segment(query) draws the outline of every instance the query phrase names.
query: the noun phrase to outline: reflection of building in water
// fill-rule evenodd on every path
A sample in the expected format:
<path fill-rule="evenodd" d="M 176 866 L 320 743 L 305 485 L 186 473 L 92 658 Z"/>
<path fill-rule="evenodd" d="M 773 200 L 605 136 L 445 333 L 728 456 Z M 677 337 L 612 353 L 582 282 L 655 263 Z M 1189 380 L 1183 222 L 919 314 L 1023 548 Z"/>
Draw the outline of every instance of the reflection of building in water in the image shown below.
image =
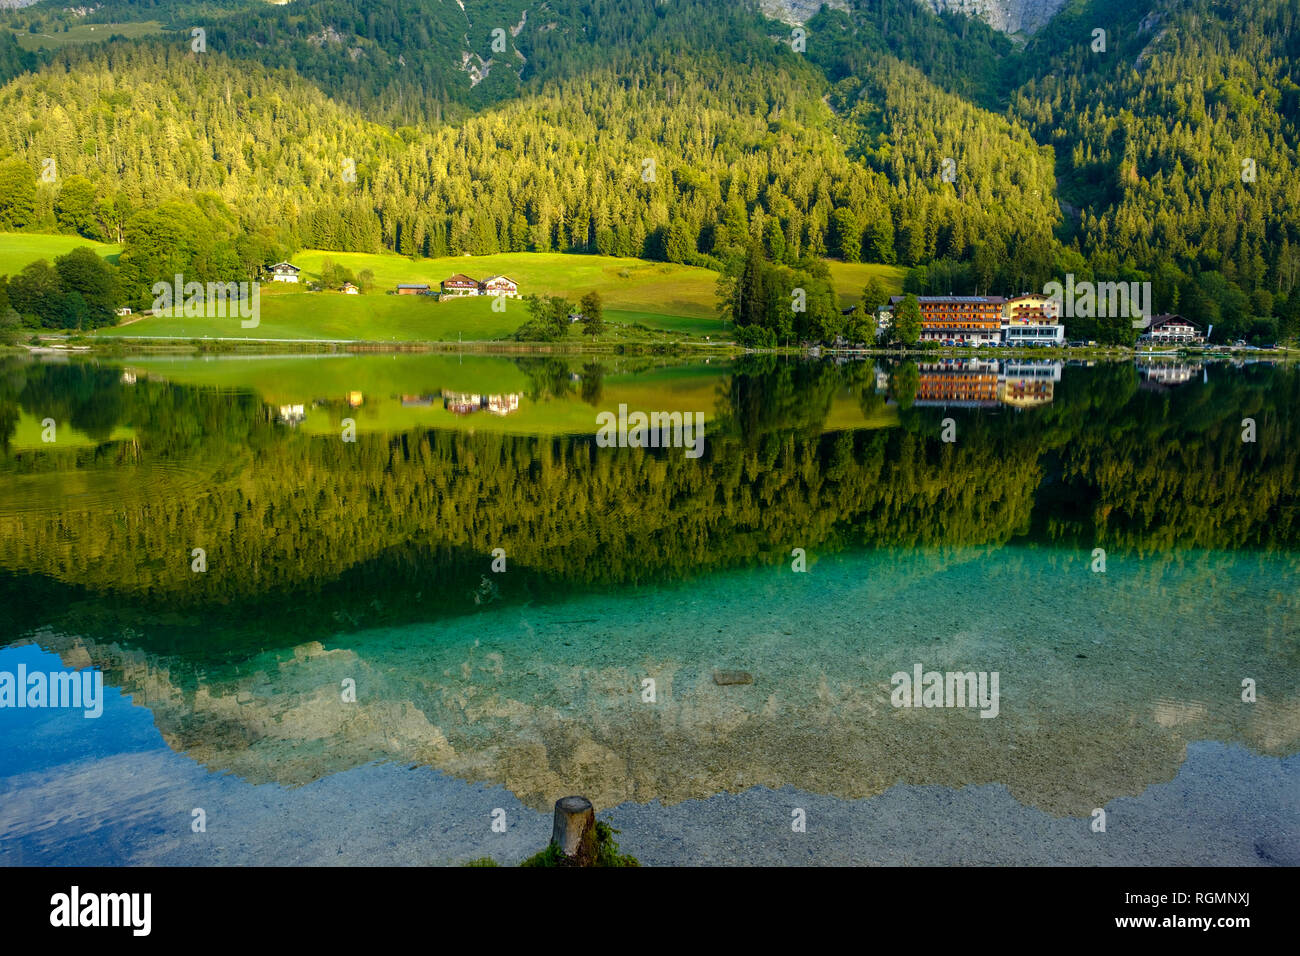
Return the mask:
<path fill-rule="evenodd" d="M 286 404 L 279 406 L 279 420 L 284 423 L 294 427 L 301 423 L 305 418 L 304 404 Z"/>
<path fill-rule="evenodd" d="M 966 360 L 935 363 L 923 363 L 918 366 L 919 377 L 915 406 L 991 407 L 997 405 L 999 374 L 997 362 L 988 360 Z"/>
<path fill-rule="evenodd" d="M 430 395 L 401 395 L 401 405 L 404 407 L 431 407 L 435 401 L 434 396 Z"/>
<path fill-rule="evenodd" d="M 919 378 L 915 406 L 975 407 L 989 408 L 1004 404 L 1014 407 L 1030 407 L 1051 402 L 1054 398 L 1054 387 L 1061 377 L 1063 363 L 1055 361 L 1007 361 L 973 359 L 923 363 L 918 366 Z"/>
<path fill-rule="evenodd" d="M 467 415 L 483 410 L 499 416 L 509 415 L 519 409 L 521 395 L 517 393 L 483 395 L 472 393 L 457 393 L 443 390 L 442 395 L 444 408 L 456 415 Z"/>
<path fill-rule="evenodd" d="M 1199 363 L 1163 362 L 1159 363 L 1139 364 L 1137 368 L 1144 387 L 1153 388 L 1163 388 L 1181 385 L 1191 380 L 1202 367 Z"/>
<path fill-rule="evenodd" d="M 1063 362 L 1049 362 L 1011 361 L 1004 364 L 998 387 L 998 397 L 1001 402 L 1012 407 L 1029 407 L 1050 403 L 1054 398 L 1054 385 L 1061 377 Z"/>
<path fill-rule="evenodd" d="M 482 409 L 482 396 L 477 394 L 461 393 L 455 393 L 444 391 L 442 395 L 444 408 L 454 414 L 463 415 L 472 413 Z"/>
<path fill-rule="evenodd" d="M 518 410 L 520 397 L 518 394 L 509 394 L 489 395 L 485 407 L 490 413 L 502 416 L 510 414 Z"/>
<path fill-rule="evenodd" d="M 121 383 L 131 385 L 136 384 L 137 380 L 137 376 L 136 373 L 128 369 L 124 369 L 121 376 Z"/>

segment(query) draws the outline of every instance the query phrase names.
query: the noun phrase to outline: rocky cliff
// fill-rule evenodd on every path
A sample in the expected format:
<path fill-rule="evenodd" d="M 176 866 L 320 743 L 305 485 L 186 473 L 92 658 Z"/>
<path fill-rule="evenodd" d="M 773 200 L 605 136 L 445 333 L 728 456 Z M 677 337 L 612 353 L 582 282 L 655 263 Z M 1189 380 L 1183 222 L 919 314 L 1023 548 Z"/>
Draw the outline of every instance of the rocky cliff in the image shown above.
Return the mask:
<path fill-rule="evenodd" d="M 1064 6 L 1066 0 L 915 0 L 937 12 L 947 11 L 982 18 L 996 29 L 1009 34 L 1019 33 L 1030 34 L 1037 32 Z M 759 0 L 759 5 L 766 16 L 789 23 L 803 23 L 817 13 L 823 3 L 835 9 L 849 9 L 847 0 Z"/>

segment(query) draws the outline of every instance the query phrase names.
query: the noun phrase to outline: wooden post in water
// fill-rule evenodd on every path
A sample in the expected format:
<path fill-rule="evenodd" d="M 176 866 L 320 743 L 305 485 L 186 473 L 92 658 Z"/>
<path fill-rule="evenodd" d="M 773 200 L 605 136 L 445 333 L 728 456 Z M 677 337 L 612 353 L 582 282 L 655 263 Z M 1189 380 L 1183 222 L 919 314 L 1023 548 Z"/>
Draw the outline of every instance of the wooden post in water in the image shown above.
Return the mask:
<path fill-rule="evenodd" d="M 554 823 L 551 841 L 560 849 L 570 866 L 593 866 L 596 854 L 596 837 L 594 809 L 592 803 L 584 796 L 567 796 L 556 801 L 554 813 Z"/>

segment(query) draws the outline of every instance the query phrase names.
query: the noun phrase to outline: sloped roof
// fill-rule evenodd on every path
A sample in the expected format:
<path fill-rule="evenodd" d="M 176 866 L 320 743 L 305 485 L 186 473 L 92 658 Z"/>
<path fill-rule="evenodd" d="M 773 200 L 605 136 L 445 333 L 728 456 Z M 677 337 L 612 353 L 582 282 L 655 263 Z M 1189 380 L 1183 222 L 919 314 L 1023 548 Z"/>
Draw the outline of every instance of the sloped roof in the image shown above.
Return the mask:
<path fill-rule="evenodd" d="M 1149 328 L 1154 329 L 1175 321 L 1183 323 L 1196 329 L 1200 329 L 1200 325 L 1178 314 L 1162 314 L 1151 317 Z"/>
<path fill-rule="evenodd" d="M 968 304 L 1001 305 L 1007 301 L 1004 297 L 996 296 L 950 296 L 915 296 L 920 304 Z M 895 305 L 903 300 L 905 296 L 896 295 L 890 297 L 891 304 Z"/>

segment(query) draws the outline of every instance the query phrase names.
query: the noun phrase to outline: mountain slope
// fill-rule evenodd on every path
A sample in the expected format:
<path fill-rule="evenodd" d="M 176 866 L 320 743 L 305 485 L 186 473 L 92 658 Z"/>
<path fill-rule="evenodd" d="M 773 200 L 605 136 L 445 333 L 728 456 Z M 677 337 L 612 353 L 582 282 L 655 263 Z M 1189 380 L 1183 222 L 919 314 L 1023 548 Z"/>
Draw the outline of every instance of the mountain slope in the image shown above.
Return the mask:
<path fill-rule="evenodd" d="M 0 90 L 0 228 L 66 228 L 115 241 L 128 222 L 174 200 L 212 212 L 216 231 L 272 234 L 280 245 L 438 255 L 566 249 L 721 265 L 756 240 L 776 263 L 825 254 L 915 265 L 912 288 L 948 291 L 1031 288 L 1069 271 L 1079 279 L 1153 281 L 1158 309 L 1179 310 L 1230 335 L 1292 335 L 1300 322 L 1300 33 L 1298 0 L 1072 0 L 1023 48 L 983 22 L 906 0 L 852 0 L 822 7 L 804 22 L 807 46 L 791 45 L 791 27 L 724 0 L 545 0 L 516 7 L 496 0 L 340 0 L 276 7 L 239 0 L 218 8 L 185 0 L 110 1 L 90 14 L 43 6 L 4 15 L 4 23 L 57 31 L 60 24 L 124 16 L 164 21 L 167 40 L 118 40 L 31 57 L 0 35 L 0 68 L 19 75 Z M 191 53 L 189 23 L 207 23 L 207 51 Z M 56 159 L 57 182 L 35 183 L 46 159 Z M 1104 51 L 1092 44 L 1097 29 L 1107 31 Z"/>

